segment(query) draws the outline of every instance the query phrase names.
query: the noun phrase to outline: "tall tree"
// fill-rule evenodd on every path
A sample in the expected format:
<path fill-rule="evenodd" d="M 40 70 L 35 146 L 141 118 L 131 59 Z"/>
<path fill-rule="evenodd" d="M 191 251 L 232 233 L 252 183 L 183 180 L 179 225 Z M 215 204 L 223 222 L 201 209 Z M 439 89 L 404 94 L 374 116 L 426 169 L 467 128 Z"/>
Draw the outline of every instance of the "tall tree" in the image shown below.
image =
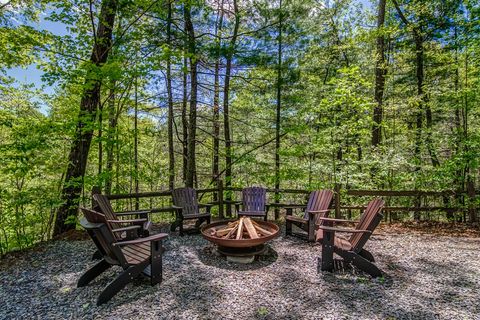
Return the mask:
<path fill-rule="evenodd" d="M 282 0 L 279 1 L 278 16 L 279 23 L 278 26 L 278 33 L 277 68 L 276 91 L 276 103 L 275 138 L 275 189 L 279 190 L 280 186 L 280 142 L 281 113 L 282 91 L 282 45 L 283 19 L 283 15 Z M 275 192 L 275 203 L 278 204 L 280 200 L 280 196 L 279 192 Z M 279 210 L 277 208 L 275 211 L 275 218 L 277 219 L 279 214 Z"/>
<path fill-rule="evenodd" d="M 372 146 L 376 146 L 380 144 L 382 139 L 382 134 L 383 104 L 383 99 L 385 83 L 385 78 L 387 73 L 387 69 L 385 63 L 385 41 L 384 28 L 386 4 L 386 0 L 378 0 L 377 25 L 376 52 L 375 79 L 375 91 L 374 95 L 376 103 L 373 113 L 372 142 Z"/>
<path fill-rule="evenodd" d="M 167 60 L 166 80 L 168 101 L 168 123 L 167 127 L 169 158 L 169 189 L 173 191 L 175 184 L 175 158 L 174 154 L 173 133 L 173 123 L 174 119 L 173 100 L 172 86 L 171 63 L 171 50 L 172 46 L 171 41 L 172 36 L 171 32 L 172 18 L 172 0 L 167 0 L 167 45 L 169 49 Z"/>
<path fill-rule="evenodd" d="M 191 6 L 190 1 L 186 1 L 184 8 L 185 30 L 187 34 L 187 38 L 190 67 L 190 100 L 188 120 L 188 131 L 187 146 L 188 150 L 187 159 L 186 182 L 186 186 L 193 187 L 196 174 L 196 143 L 197 99 L 197 89 L 198 84 L 197 73 L 198 58 L 196 55 L 196 41 L 194 28 L 191 17 Z"/>
<path fill-rule="evenodd" d="M 100 100 L 100 95 L 102 80 L 98 77 L 97 70 L 106 62 L 111 48 L 113 28 L 117 11 L 117 0 L 102 0 L 97 30 L 94 34 L 95 39 L 90 61 L 91 66 L 87 70 L 83 91 L 81 98 L 78 120 L 75 133 L 68 158 L 68 164 L 65 175 L 61 196 L 63 202 L 57 211 L 54 229 L 54 235 L 58 235 L 68 230 L 75 228 L 75 224 L 68 217 L 77 217 L 80 196 L 83 185 L 82 181 L 85 173 L 88 155 L 93 133 L 93 124 L 95 120 L 97 110 Z"/>
<path fill-rule="evenodd" d="M 219 74 L 220 70 L 221 37 L 221 33 L 222 29 L 224 12 L 223 8 L 224 0 L 223 0 L 218 3 L 217 16 L 217 22 L 215 28 L 215 53 L 214 76 L 214 87 L 213 110 L 213 148 L 212 171 L 212 179 L 216 187 L 218 187 L 219 175 L 219 166 L 220 132 L 220 124 L 219 120 L 220 112 L 219 108 L 220 92 L 220 86 L 219 82 L 220 78 Z M 217 194 L 214 194 L 214 201 L 218 200 Z"/>
<path fill-rule="evenodd" d="M 231 81 L 232 62 L 236 46 L 237 37 L 240 24 L 240 17 L 237 0 L 233 0 L 234 12 L 234 19 L 235 19 L 233 32 L 226 54 L 226 62 L 223 97 L 224 121 L 225 149 L 225 185 L 228 189 L 232 184 L 232 145 L 230 124 L 229 109 L 230 79 Z M 231 200 L 231 195 L 227 193 L 227 200 Z M 230 215 L 230 205 L 227 208 L 227 214 Z"/>

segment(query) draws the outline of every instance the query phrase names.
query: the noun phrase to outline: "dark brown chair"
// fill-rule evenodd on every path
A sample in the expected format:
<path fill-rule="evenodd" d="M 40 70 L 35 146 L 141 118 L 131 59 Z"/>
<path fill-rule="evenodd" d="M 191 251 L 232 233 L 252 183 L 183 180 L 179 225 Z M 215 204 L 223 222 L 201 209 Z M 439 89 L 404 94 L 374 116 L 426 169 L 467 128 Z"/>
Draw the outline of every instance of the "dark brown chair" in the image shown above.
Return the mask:
<path fill-rule="evenodd" d="M 326 218 L 320 218 L 325 223 L 319 227 L 317 234 L 317 241 L 322 241 L 321 271 L 334 271 L 334 263 L 333 254 L 335 253 L 344 259 L 342 263 L 351 264 L 368 273 L 373 277 L 381 276 L 381 271 L 375 266 L 373 255 L 368 251 L 364 247 L 371 235 L 382 219 L 381 211 L 384 205 L 384 200 L 377 198 L 370 202 L 358 222 L 355 229 L 337 228 L 332 226 L 336 222 L 353 222 L 349 220 Z M 348 240 L 335 236 L 335 232 L 348 233 L 352 233 Z"/>
<path fill-rule="evenodd" d="M 164 251 L 162 244 L 162 240 L 169 236 L 166 234 L 157 234 L 149 237 L 126 241 L 119 242 L 110 228 L 105 215 L 93 210 L 82 208 L 84 216 L 81 221 L 81 225 L 88 233 L 101 253 L 103 259 L 83 274 L 78 281 L 77 286 L 82 287 L 86 286 L 99 275 L 114 265 L 118 265 L 122 267 L 124 271 L 105 287 L 97 299 L 97 305 L 100 305 L 108 301 L 129 283 L 142 274 L 150 278 L 152 286 L 162 281 L 162 255 Z"/>
<path fill-rule="evenodd" d="M 93 205 L 93 209 L 100 212 L 105 215 L 107 222 L 114 231 L 114 234 L 117 240 L 130 240 L 135 238 L 148 236 L 151 230 L 152 224 L 148 219 L 149 210 L 126 211 L 122 212 L 114 212 L 109 200 L 106 196 L 98 193 L 92 195 L 94 201 Z M 126 219 L 124 218 L 130 216 L 137 217 L 134 219 Z"/>
<path fill-rule="evenodd" d="M 235 203 L 236 211 L 238 216 L 263 217 L 266 222 L 267 220 L 267 215 L 269 207 L 266 203 L 266 189 L 261 187 L 250 187 L 242 189 L 242 200 L 241 204 L 242 206 L 242 210 L 240 210 L 240 203 Z"/>
<path fill-rule="evenodd" d="M 197 220 L 195 224 L 195 229 L 187 231 L 197 231 L 203 222 L 210 223 L 211 219 L 210 209 L 212 205 L 208 204 L 199 204 L 198 201 L 196 190 L 192 188 L 187 187 L 183 188 L 174 189 L 172 193 L 173 207 L 175 209 L 176 219 L 171 226 L 171 231 L 175 231 L 178 226 L 179 228 L 179 232 L 182 237 L 185 231 L 183 224 L 184 220 L 190 220 L 194 219 Z M 200 214 L 200 208 L 205 208 L 205 212 Z"/>
<path fill-rule="evenodd" d="M 285 207 L 286 211 L 286 235 L 294 235 L 302 237 L 305 237 L 304 234 L 296 233 L 292 233 L 292 224 L 307 232 L 307 238 L 309 242 L 315 242 L 315 234 L 316 226 L 322 225 L 322 221 L 320 218 L 329 216 L 329 207 L 333 198 L 334 192 L 330 190 L 317 190 L 310 193 L 307 205 L 303 207 L 293 206 Z M 299 208 L 304 209 L 304 213 L 303 217 L 300 217 L 292 215 L 293 210 Z"/>

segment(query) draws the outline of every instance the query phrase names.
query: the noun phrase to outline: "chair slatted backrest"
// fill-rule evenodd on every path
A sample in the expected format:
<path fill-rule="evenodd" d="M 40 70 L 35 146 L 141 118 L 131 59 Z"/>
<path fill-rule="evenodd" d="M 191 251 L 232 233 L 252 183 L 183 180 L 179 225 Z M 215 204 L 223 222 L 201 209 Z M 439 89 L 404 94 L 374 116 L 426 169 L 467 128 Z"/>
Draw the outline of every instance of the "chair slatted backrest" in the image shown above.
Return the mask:
<path fill-rule="evenodd" d="M 369 202 L 357 225 L 356 229 L 361 230 L 368 230 L 373 232 L 380 222 L 382 218 L 381 211 L 384 205 L 384 201 L 379 198 L 375 198 Z M 371 236 L 371 233 L 353 233 L 350 238 L 349 241 L 351 244 L 354 251 L 360 251 Z"/>
<path fill-rule="evenodd" d="M 332 201 L 334 193 L 330 190 L 316 190 L 311 192 L 309 198 L 305 212 L 304 219 L 308 220 L 309 216 L 308 212 L 311 211 L 327 210 L 329 207 Z M 317 214 L 315 224 L 321 224 L 320 218 L 326 216 L 328 212 Z"/>
<path fill-rule="evenodd" d="M 249 212 L 247 211 L 256 212 L 262 212 L 266 210 L 266 189 L 261 187 L 250 187 L 242 189 L 242 198 L 243 210 Z"/>
<path fill-rule="evenodd" d="M 98 206 L 99 210 L 103 214 L 105 215 L 106 220 L 120 220 L 115 213 L 108 198 L 104 195 L 98 193 L 96 194 L 91 195 Z M 123 226 L 122 223 L 110 222 L 107 221 L 107 224 L 113 229 L 120 228 Z M 118 232 L 114 233 L 116 239 L 121 239 L 121 233 Z M 97 208 L 93 208 L 94 210 Z"/>
<path fill-rule="evenodd" d="M 173 190 L 172 195 L 173 204 L 178 207 L 182 207 L 182 212 L 183 216 L 194 215 L 199 213 L 199 210 L 197 194 L 195 189 L 188 187 L 183 188 L 178 188 Z"/>
<path fill-rule="evenodd" d="M 81 224 L 84 229 L 86 229 L 99 250 L 104 256 L 108 263 L 118 264 L 123 266 L 127 264 L 124 256 L 121 250 L 118 246 L 113 246 L 117 241 L 113 234 L 105 216 L 98 212 L 85 208 L 81 208 L 85 220 L 81 219 Z"/>

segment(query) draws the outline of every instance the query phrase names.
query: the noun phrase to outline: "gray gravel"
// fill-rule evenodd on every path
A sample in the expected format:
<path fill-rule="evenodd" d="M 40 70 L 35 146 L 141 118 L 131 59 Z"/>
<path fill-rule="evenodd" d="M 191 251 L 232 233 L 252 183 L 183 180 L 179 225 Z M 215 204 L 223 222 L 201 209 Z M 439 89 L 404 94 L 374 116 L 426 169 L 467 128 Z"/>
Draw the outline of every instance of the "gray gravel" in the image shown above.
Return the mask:
<path fill-rule="evenodd" d="M 332 319 L 480 319 L 480 238 L 468 238 L 410 233 L 398 234 L 384 231 L 371 239 L 367 245 L 377 259 L 377 264 L 385 273 L 384 277 L 375 280 L 355 270 L 339 273 L 317 273 L 317 260 L 321 246 L 308 244 L 294 238 L 281 236 L 270 243 L 271 251 L 250 265 L 237 265 L 228 263 L 199 235 L 180 237 L 174 233 L 166 243 L 167 251 L 164 256 L 164 282 L 152 288 L 146 280 L 139 280 L 129 285 L 108 303 L 100 307 L 95 306 L 97 295 L 121 268 L 116 267 L 100 276 L 86 288 L 76 288 L 76 281 L 83 272 L 94 263 L 89 259 L 94 249 L 92 241 L 58 241 L 47 244 L 36 250 L 20 255 L 12 262 L 0 261 L 0 319 L 92 319 Z"/>

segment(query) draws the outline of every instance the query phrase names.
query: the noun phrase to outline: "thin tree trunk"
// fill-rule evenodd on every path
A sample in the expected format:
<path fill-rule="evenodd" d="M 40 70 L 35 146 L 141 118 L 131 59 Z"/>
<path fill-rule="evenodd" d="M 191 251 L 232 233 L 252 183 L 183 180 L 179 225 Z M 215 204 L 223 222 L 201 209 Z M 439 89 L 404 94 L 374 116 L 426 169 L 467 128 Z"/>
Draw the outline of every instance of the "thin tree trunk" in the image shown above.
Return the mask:
<path fill-rule="evenodd" d="M 134 96 L 135 100 L 134 105 L 134 183 L 135 193 L 138 194 L 139 192 L 139 179 L 138 175 L 139 171 L 138 158 L 138 74 L 135 77 L 135 89 Z M 139 210 L 139 201 L 138 196 L 135 200 L 135 210 Z"/>
<path fill-rule="evenodd" d="M 280 137 L 281 115 L 281 100 L 282 78 L 282 37 L 283 20 L 282 5 L 282 0 L 280 0 L 279 5 L 279 20 L 278 49 L 277 72 L 276 109 L 276 131 L 275 154 L 275 188 L 276 190 L 280 189 L 280 153 L 279 155 L 280 147 Z M 277 205 L 280 201 L 280 194 L 277 192 L 275 192 L 275 202 Z M 279 210 L 277 207 L 275 210 L 275 219 L 278 219 L 279 214 Z"/>
<path fill-rule="evenodd" d="M 385 18 L 386 0 L 379 0 L 378 6 L 377 25 L 377 33 L 376 63 L 375 72 L 375 93 L 374 93 L 376 104 L 374 108 L 373 116 L 372 139 L 372 146 L 376 146 L 380 144 L 382 139 L 382 132 L 381 128 L 383 119 L 383 96 L 385 84 L 385 78 L 387 73 L 387 69 L 385 63 L 385 39 L 383 30 Z"/>
<path fill-rule="evenodd" d="M 115 92 L 115 82 L 113 80 L 109 95 L 108 108 L 109 125 L 107 133 L 106 150 L 107 157 L 106 162 L 106 170 L 108 174 L 105 183 L 105 193 L 110 196 L 112 189 L 113 171 L 114 157 L 115 135 L 117 124 L 117 119 L 115 107 L 115 101 L 116 97 Z"/>
<path fill-rule="evenodd" d="M 233 56 L 235 49 L 239 26 L 240 18 L 238 10 L 237 1 L 233 0 L 235 20 L 234 29 L 233 34 L 228 49 L 226 59 L 226 65 L 224 85 L 223 105 L 224 111 L 224 124 L 225 146 L 225 187 L 229 189 L 232 185 L 232 148 L 231 133 L 229 115 L 229 100 L 230 80 Z M 227 206 L 227 215 L 231 216 L 231 206 Z M 231 202 L 231 193 L 227 193 L 226 200 Z"/>
<path fill-rule="evenodd" d="M 183 89 L 182 112 L 182 133 L 183 137 L 182 146 L 182 155 L 183 165 L 182 176 L 184 184 L 186 184 L 187 170 L 188 148 L 188 128 L 187 109 L 188 93 L 187 84 L 188 86 L 187 72 L 186 72 L 188 65 L 187 59 L 184 53 L 184 58 L 183 65 L 184 63 L 183 82 Z"/>
<path fill-rule="evenodd" d="M 102 140 L 103 128 L 103 110 L 102 103 L 99 103 L 98 114 L 98 126 L 99 124 L 98 131 L 98 175 L 99 177 L 102 173 L 103 159 L 103 144 Z"/>
<path fill-rule="evenodd" d="M 196 144 L 196 117 L 197 109 L 196 111 L 197 103 L 197 64 L 196 49 L 194 27 L 191 18 L 191 7 L 189 3 L 184 4 L 185 28 L 188 38 L 188 52 L 190 56 L 190 98 L 188 132 L 187 147 L 188 148 L 187 155 L 188 155 L 187 160 L 186 186 L 190 187 L 194 187 L 194 182 L 196 166 L 195 156 Z"/>
<path fill-rule="evenodd" d="M 101 79 L 99 79 L 90 67 L 87 73 L 81 100 L 77 126 L 68 158 L 68 165 L 66 170 L 65 179 L 61 194 L 62 203 L 57 211 L 54 229 L 54 235 L 58 235 L 64 232 L 75 228 L 75 224 L 70 217 L 74 218 L 77 216 L 80 197 L 83 186 L 83 178 L 85 173 L 88 155 L 91 143 L 93 133 L 92 124 L 95 120 L 96 114 L 100 99 Z M 90 61 L 93 65 L 100 66 L 106 62 L 111 48 L 112 32 L 117 9 L 117 0 L 103 0 L 101 5 L 100 14 L 96 35 L 97 39 L 94 44 Z"/>
<path fill-rule="evenodd" d="M 218 188 L 219 172 L 219 148 L 220 140 L 219 136 L 220 134 L 219 111 L 220 88 L 219 87 L 219 72 L 221 41 L 221 33 L 223 21 L 223 0 L 219 3 L 218 12 L 218 21 L 215 34 L 217 39 L 216 48 L 216 53 L 214 71 L 214 88 L 213 111 L 213 148 L 212 171 L 212 179 L 214 180 L 214 184 L 215 188 Z M 214 193 L 213 198 L 214 202 L 218 200 L 218 194 Z"/>
<path fill-rule="evenodd" d="M 169 163 L 169 189 L 172 190 L 174 189 L 175 181 L 175 160 L 174 153 L 173 130 L 173 119 L 174 115 L 173 106 L 172 85 L 171 74 L 171 59 L 170 54 L 167 58 L 166 82 L 167 86 L 168 104 L 168 141 Z M 167 35 L 167 45 L 171 48 L 171 35 L 172 13 L 172 5 L 171 0 L 168 0 Z"/>

